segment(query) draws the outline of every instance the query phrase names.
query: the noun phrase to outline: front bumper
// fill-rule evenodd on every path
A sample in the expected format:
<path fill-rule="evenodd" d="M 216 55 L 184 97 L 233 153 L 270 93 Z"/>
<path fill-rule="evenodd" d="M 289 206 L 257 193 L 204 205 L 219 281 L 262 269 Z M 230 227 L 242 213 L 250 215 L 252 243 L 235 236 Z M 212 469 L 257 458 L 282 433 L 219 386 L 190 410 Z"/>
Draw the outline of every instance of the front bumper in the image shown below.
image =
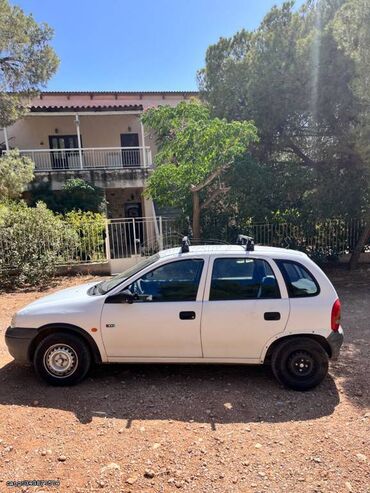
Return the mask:
<path fill-rule="evenodd" d="M 37 335 L 38 334 L 38 330 L 34 328 L 26 328 L 8 327 L 5 333 L 5 341 L 9 352 L 17 362 L 25 363 L 30 362 L 30 347 L 32 342 Z"/>
<path fill-rule="evenodd" d="M 343 329 L 340 327 L 338 331 L 332 331 L 327 340 L 331 349 L 331 358 L 332 360 L 336 360 L 338 358 L 342 344 L 343 344 L 344 336 Z"/>

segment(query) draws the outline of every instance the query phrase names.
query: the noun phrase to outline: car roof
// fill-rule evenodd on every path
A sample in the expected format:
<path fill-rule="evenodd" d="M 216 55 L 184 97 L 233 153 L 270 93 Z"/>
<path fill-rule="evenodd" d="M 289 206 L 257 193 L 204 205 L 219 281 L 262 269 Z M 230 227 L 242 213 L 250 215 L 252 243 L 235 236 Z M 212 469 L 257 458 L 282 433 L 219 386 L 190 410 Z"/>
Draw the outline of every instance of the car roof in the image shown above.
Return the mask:
<path fill-rule="evenodd" d="M 253 251 L 246 251 L 245 246 L 239 245 L 191 245 L 189 248 L 189 252 L 185 253 L 181 253 L 181 247 L 179 247 L 163 250 L 159 252 L 161 258 L 168 257 L 177 257 L 180 255 L 183 257 L 197 255 L 218 255 L 223 256 L 239 254 L 245 256 L 260 256 L 272 258 L 283 258 L 287 259 L 307 257 L 305 253 L 295 250 L 275 247 L 256 245 L 255 246 Z"/>

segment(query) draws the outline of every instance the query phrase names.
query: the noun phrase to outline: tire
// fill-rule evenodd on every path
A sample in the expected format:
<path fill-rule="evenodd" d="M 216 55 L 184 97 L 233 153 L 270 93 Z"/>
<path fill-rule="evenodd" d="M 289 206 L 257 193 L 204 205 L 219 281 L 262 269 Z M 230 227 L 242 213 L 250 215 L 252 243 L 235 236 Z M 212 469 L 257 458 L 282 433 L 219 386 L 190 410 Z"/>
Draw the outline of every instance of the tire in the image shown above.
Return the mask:
<path fill-rule="evenodd" d="M 91 365 L 91 354 L 88 346 L 82 339 L 76 335 L 64 332 L 58 332 L 50 335 L 41 340 L 35 351 L 33 361 L 35 370 L 39 377 L 48 383 L 55 386 L 66 386 L 73 385 L 81 381 L 86 375 Z"/>
<path fill-rule="evenodd" d="M 322 346 L 314 340 L 306 337 L 298 337 L 293 339 L 289 339 L 279 345 L 274 351 L 272 357 L 271 364 L 274 375 L 279 382 L 286 387 L 296 390 L 305 391 L 313 388 L 320 384 L 326 376 L 328 371 L 328 355 Z"/>

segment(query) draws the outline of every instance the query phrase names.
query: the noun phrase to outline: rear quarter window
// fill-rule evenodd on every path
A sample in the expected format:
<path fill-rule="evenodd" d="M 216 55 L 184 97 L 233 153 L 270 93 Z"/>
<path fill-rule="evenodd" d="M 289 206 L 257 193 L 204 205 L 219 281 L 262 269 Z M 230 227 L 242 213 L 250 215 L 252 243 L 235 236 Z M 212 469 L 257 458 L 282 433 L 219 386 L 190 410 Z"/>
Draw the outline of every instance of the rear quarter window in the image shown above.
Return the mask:
<path fill-rule="evenodd" d="M 288 291 L 289 297 L 293 298 L 302 297 L 308 297 L 317 296 L 320 292 L 320 287 L 317 281 L 310 271 L 304 266 L 298 262 L 289 260 L 274 259 L 279 268 L 283 276 Z"/>

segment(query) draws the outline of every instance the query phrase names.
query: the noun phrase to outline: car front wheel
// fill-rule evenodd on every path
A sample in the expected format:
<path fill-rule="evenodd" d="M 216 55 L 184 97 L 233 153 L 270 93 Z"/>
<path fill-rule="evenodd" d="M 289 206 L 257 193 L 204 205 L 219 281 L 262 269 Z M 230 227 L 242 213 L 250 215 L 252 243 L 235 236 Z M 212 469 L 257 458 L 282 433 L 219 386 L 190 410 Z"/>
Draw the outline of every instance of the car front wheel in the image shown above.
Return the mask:
<path fill-rule="evenodd" d="M 36 349 L 33 360 L 35 369 L 38 375 L 49 384 L 60 386 L 74 385 L 80 381 L 86 376 L 91 364 L 91 355 L 87 344 L 79 337 L 72 334 L 60 332 L 61 333 L 54 333 L 44 338 L 39 344 Z"/>
<path fill-rule="evenodd" d="M 322 346 L 314 340 L 306 337 L 301 337 L 294 339 L 289 339 L 283 342 L 277 347 L 273 353 L 271 362 L 272 370 L 275 376 L 280 383 L 289 388 L 302 391 L 311 389 L 320 384 L 327 374 L 328 370 L 328 355 Z"/>

